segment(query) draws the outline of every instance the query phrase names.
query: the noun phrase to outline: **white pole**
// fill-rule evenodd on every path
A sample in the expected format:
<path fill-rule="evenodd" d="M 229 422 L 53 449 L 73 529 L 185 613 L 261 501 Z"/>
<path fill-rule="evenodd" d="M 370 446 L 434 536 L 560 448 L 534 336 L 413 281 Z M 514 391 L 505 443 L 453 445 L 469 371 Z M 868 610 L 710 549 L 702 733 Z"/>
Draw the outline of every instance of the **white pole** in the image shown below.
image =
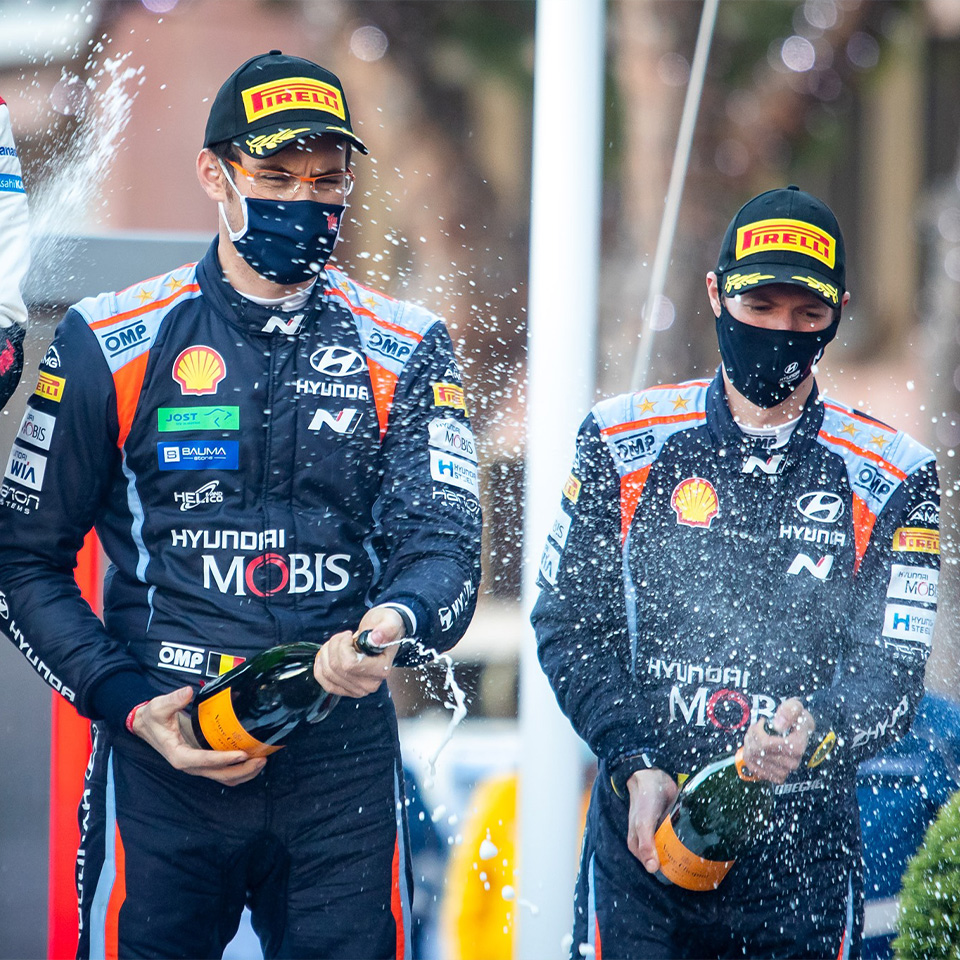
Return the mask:
<path fill-rule="evenodd" d="M 523 608 L 528 615 L 537 596 L 536 579 L 540 555 L 560 497 L 560 488 L 572 462 L 577 427 L 592 406 L 594 389 L 603 130 L 602 117 L 605 35 L 604 0 L 537 0 L 536 17 L 528 335 L 528 365 Z M 579 843 L 579 812 L 583 770 L 583 747 L 559 709 L 538 663 L 532 630 L 528 626 L 521 653 L 519 722 L 520 742 L 519 843 L 516 960 L 552 960 L 561 956 L 561 941 L 570 932 Z"/>
<path fill-rule="evenodd" d="M 705 0 L 683 109 L 678 137 L 651 275 L 650 285 L 641 320 L 642 330 L 631 381 L 631 390 L 638 390 L 647 382 L 654 332 L 654 315 L 663 294 L 697 115 L 701 99 L 705 73 L 716 17 L 719 0 Z"/>

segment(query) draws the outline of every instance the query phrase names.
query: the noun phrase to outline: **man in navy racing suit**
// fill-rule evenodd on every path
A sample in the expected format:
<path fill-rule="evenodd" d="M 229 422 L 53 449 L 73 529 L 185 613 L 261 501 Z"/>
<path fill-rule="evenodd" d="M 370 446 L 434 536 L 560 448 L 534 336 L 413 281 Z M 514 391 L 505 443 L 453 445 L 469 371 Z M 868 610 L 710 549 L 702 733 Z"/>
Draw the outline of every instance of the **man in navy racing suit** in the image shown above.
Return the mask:
<path fill-rule="evenodd" d="M 726 231 L 716 272 L 707 274 L 708 296 L 715 315 L 722 365 L 715 379 L 662 386 L 600 402 L 581 426 L 574 463 L 541 563 L 541 593 L 532 615 L 541 662 L 562 709 L 600 760 L 585 831 L 576 899 L 572 957 L 845 957 L 858 955 L 862 920 L 861 853 L 855 777 L 858 765 L 904 734 L 920 701 L 934 620 L 939 557 L 938 488 L 934 455 L 902 432 L 818 394 L 812 370 L 846 306 L 843 240 L 835 217 L 822 201 L 792 187 L 765 192 L 742 207 Z M 747 769 L 774 786 L 773 817 L 743 848 L 725 879 L 701 893 L 661 882 L 654 833 L 677 793 L 679 779 L 743 744 Z"/>
<path fill-rule="evenodd" d="M 266 957 L 409 958 L 411 878 L 395 712 L 384 680 L 392 666 L 418 662 L 410 637 L 439 652 L 457 643 L 472 617 L 479 577 L 480 518 L 475 445 L 450 337 L 436 315 L 361 286 L 328 263 L 353 182 L 350 153 L 368 151 L 354 132 L 339 79 L 313 62 L 272 52 L 247 61 L 224 83 L 212 106 L 197 170 L 202 188 L 220 211 L 219 235 L 201 261 L 72 306 L 40 366 L 39 381 L 7 465 L 0 514 L 0 580 L 9 634 L 42 677 L 93 721 L 94 748 L 83 794 L 77 876 L 81 918 L 80 956 L 220 957 L 247 903 Z M 302 727 L 270 758 L 198 749 L 183 721 L 196 687 L 270 646 L 303 640 L 323 643 L 313 671 L 322 686 L 343 698 L 325 721 Z M 71 576 L 77 549 L 93 525 L 110 559 L 102 625 L 82 600 Z M 382 656 L 360 656 L 352 643 L 357 630 L 370 630 Z"/>

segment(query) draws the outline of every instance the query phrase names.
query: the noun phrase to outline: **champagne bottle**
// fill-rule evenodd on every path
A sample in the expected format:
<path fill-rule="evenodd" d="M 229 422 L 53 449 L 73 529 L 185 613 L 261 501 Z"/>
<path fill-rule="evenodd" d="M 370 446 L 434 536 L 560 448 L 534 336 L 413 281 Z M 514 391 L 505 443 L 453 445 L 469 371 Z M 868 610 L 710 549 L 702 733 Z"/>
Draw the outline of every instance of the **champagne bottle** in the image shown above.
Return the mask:
<path fill-rule="evenodd" d="M 303 721 L 318 722 L 327 717 L 341 698 L 324 689 L 313 676 L 313 664 L 321 644 L 300 642 L 271 647 L 200 688 L 188 710 L 194 735 L 200 747 L 217 750 L 241 750 L 252 756 L 266 756 L 282 748 L 284 739 Z M 369 642 L 369 631 L 364 631 L 353 641 L 358 651 L 372 656 L 382 654 L 382 649 Z"/>
<path fill-rule="evenodd" d="M 751 777 L 744 769 L 742 747 L 737 753 L 709 763 L 685 782 L 655 836 L 656 847 L 661 866 L 656 876 L 664 883 L 673 883 L 688 890 L 703 891 L 715 889 L 731 869 L 744 842 L 761 827 L 769 817 L 772 805 L 772 784 Z"/>

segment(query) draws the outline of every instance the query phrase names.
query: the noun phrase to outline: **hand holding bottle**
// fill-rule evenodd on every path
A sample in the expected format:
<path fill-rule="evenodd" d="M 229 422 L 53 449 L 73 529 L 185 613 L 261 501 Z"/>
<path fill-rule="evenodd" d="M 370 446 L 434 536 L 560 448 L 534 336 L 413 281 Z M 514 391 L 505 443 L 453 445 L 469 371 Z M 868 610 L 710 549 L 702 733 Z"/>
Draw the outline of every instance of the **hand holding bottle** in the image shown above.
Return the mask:
<path fill-rule="evenodd" d="M 386 678 L 399 648 L 399 641 L 404 638 L 404 623 L 397 610 L 386 607 L 375 607 L 367 611 L 361 620 L 356 632 L 347 630 L 333 635 L 323 644 L 314 661 L 314 677 L 325 690 L 340 696 L 359 698 L 375 692 Z M 382 655 L 371 656 L 358 652 L 353 638 L 365 631 L 370 631 L 369 642 L 374 646 L 382 649 Z"/>
<path fill-rule="evenodd" d="M 754 778 L 782 784 L 799 765 L 816 725 L 813 717 L 796 697 L 781 702 L 772 720 L 773 733 L 768 733 L 763 719 L 751 725 L 746 734 L 743 745 L 745 765 Z"/>
<path fill-rule="evenodd" d="M 630 801 L 628 817 L 628 831 L 627 844 L 630 851 L 644 866 L 648 872 L 655 873 L 660 867 L 654 838 L 656 829 L 671 806 L 678 792 L 678 785 L 667 773 L 658 769 L 644 769 L 634 773 L 627 782 Z"/>
<path fill-rule="evenodd" d="M 189 718 L 184 711 L 194 697 L 193 687 L 186 686 L 167 694 L 155 697 L 137 709 L 132 722 L 132 732 L 152 746 L 176 769 L 189 774 L 206 777 L 227 786 L 232 786 L 251 780 L 261 772 L 266 762 L 265 757 L 251 757 L 241 751 L 217 751 L 200 749 L 191 731 Z"/>

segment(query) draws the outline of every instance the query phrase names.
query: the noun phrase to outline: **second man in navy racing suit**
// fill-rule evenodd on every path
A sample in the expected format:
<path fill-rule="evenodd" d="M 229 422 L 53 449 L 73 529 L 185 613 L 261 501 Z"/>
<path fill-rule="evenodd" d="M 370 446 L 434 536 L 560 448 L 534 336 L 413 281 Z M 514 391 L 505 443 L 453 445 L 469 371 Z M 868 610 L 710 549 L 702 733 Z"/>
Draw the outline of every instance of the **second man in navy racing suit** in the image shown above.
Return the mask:
<path fill-rule="evenodd" d="M 855 777 L 858 765 L 907 731 L 920 698 L 935 614 L 939 556 L 938 487 L 933 454 L 903 433 L 817 393 L 811 366 L 836 331 L 845 294 L 843 238 L 831 210 L 811 195 L 790 187 L 761 194 L 743 207 L 727 230 L 717 270 L 706 278 L 724 365 L 713 380 L 660 386 L 598 403 L 581 427 L 574 464 L 541 563 L 541 594 L 533 612 L 540 659 L 562 708 L 601 762 L 588 813 L 575 906 L 573 958 L 589 948 L 597 958 L 856 957 L 862 921 L 861 854 Z M 692 891 L 659 882 L 654 832 L 677 793 L 679 779 L 743 744 L 748 769 L 774 786 L 774 815 L 714 890 Z"/>

